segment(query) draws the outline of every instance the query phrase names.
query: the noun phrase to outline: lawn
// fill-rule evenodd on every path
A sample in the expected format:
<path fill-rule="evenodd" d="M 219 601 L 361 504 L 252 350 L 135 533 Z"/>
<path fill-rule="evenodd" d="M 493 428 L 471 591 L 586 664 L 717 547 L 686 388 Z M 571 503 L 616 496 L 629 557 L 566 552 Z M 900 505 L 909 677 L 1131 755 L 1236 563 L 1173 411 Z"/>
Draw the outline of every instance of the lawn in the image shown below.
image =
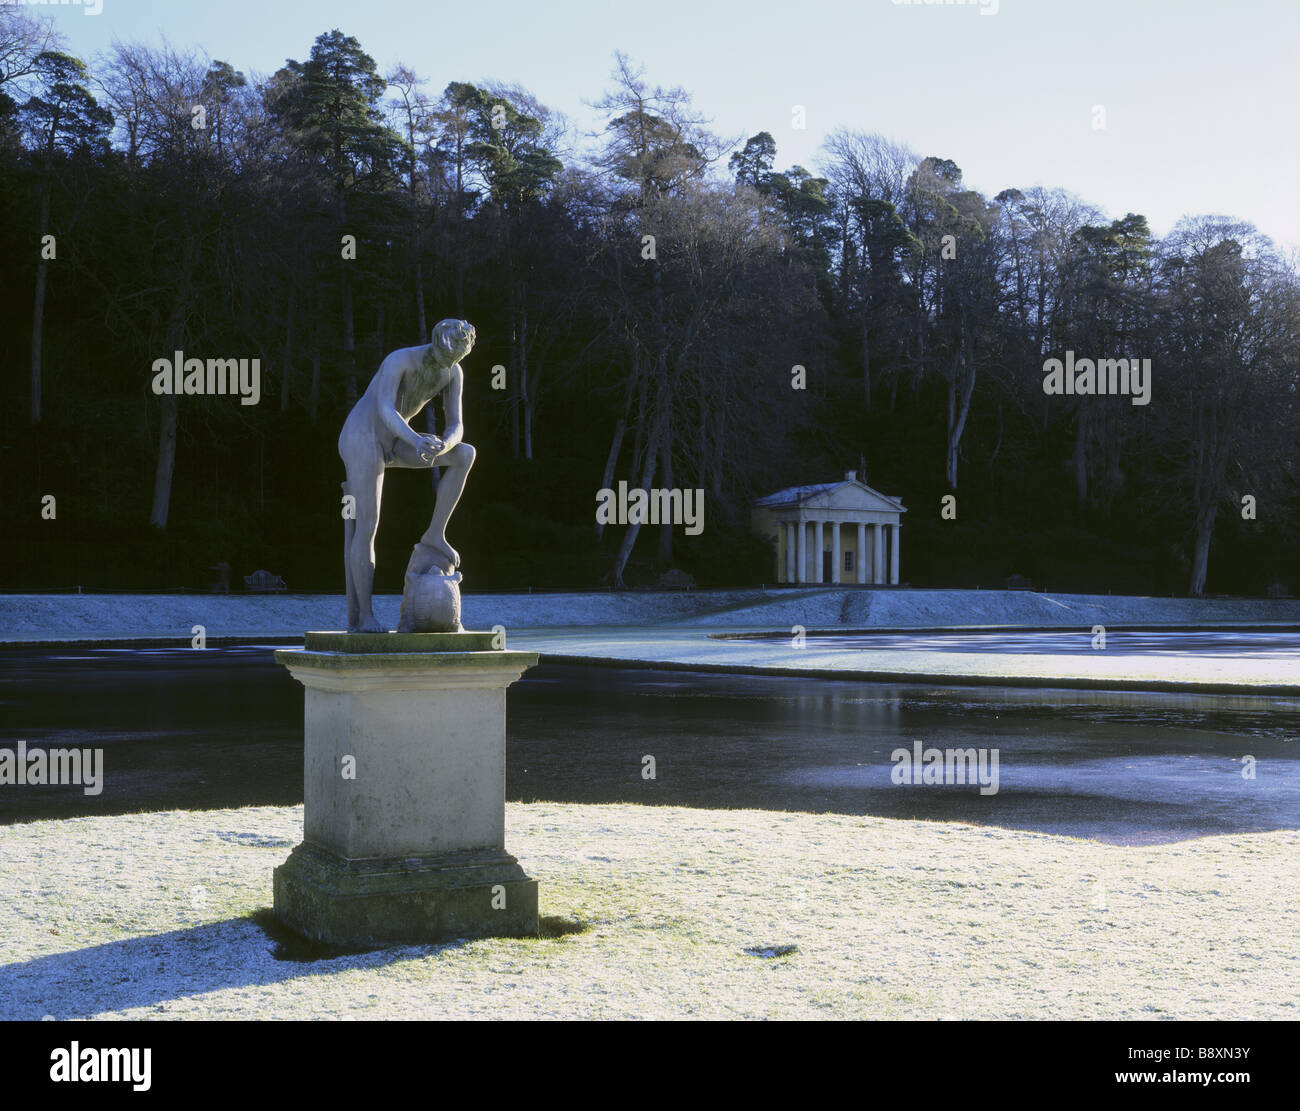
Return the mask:
<path fill-rule="evenodd" d="M 610 805 L 508 804 L 507 845 L 539 883 L 547 937 L 537 940 L 479 940 L 306 961 L 277 959 L 278 945 L 257 922 L 270 901 L 272 871 L 301 835 L 302 807 L 149 813 L 0 826 L 0 1018 L 580 1018 L 1177 1019 L 1300 1018 L 1300 831 L 1220 836 L 1135 848 L 999 828 L 823 814 Z"/>

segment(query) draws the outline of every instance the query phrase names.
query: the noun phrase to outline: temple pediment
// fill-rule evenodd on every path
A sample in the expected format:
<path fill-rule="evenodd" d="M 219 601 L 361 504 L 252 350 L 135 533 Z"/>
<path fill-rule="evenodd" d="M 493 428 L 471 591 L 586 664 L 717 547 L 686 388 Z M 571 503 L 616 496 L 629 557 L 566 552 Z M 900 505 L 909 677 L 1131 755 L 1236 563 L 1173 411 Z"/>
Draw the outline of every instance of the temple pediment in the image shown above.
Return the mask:
<path fill-rule="evenodd" d="M 906 513 L 900 500 L 885 495 L 856 479 L 847 479 L 841 482 L 788 488 L 756 500 L 754 506 L 764 508 L 788 508 Z"/>

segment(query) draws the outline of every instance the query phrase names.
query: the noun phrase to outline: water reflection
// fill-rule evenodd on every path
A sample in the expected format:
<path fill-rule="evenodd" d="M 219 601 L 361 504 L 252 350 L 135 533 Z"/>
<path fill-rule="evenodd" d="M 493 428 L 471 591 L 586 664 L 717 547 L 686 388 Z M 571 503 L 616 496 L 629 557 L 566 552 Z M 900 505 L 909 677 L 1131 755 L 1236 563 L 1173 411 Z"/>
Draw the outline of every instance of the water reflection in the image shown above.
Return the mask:
<path fill-rule="evenodd" d="M 1088 654 L 1094 651 L 1092 627 L 1064 630 L 1030 630 L 1018 632 L 944 633 L 879 633 L 809 632 L 805 634 L 807 646 L 820 649 L 926 651 L 931 652 L 1041 654 L 1053 655 Z M 1211 658 L 1300 659 L 1300 630 L 1106 630 L 1105 650 L 1109 655 L 1200 656 Z M 744 640 L 789 647 L 789 633 L 743 634 Z"/>
<path fill-rule="evenodd" d="M 816 811 L 969 822 L 1086 836 L 1117 843 L 1165 841 L 1216 833 L 1297 828 L 1300 815 L 1300 699 L 1106 691 L 954 687 L 786 677 L 542 665 L 509 690 L 508 796 L 517 800 L 637 803 Z M 302 693 L 265 645 L 236 648 L 123 650 L 10 650 L 0 654 L 0 747 L 28 743 L 106 748 L 104 794 L 89 799 L 77 788 L 0 786 L 0 822 L 148 809 L 295 803 L 302 798 Z M 894 785 L 890 754 L 917 741 L 931 747 L 998 748 L 1001 790 L 983 797 L 974 786 Z M 642 779 L 644 755 L 655 756 L 656 779 Z M 1255 779 L 1243 778 L 1246 757 L 1254 759 Z"/>

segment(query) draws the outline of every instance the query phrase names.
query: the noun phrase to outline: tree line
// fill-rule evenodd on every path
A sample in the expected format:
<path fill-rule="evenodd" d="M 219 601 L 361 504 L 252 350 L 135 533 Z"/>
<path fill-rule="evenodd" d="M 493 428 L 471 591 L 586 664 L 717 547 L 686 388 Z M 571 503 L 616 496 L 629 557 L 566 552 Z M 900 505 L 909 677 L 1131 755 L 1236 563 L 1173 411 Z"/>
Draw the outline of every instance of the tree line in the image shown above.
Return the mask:
<path fill-rule="evenodd" d="M 121 43 L 89 64 L 66 53 L 48 25 L 16 8 L 0 8 L 0 265 L 8 394 L 2 425 L 6 496 L 19 540 L 2 555 L 4 586 L 138 589 L 202 585 L 212 564 L 270 568 L 298 589 L 337 589 L 341 578 L 337 433 L 345 414 L 387 351 L 424 342 L 441 317 L 470 319 L 481 338 L 467 365 L 466 427 L 480 457 L 453 525 L 471 589 L 644 585 L 674 566 L 708 586 L 770 580 L 772 554 L 748 533 L 749 501 L 784 486 L 832 480 L 850 468 L 906 504 L 903 571 L 915 585 L 998 586 L 1012 574 L 1056 590 L 1288 592 L 1296 581 L 1297 480 L 1291 455 L 1300 332 L 1296 262 L 1243 219 L 1190 215 L 1160 239 L 1139 213 L 1112 220 L 1064 188 L 1006 188 L 991 198 L 965 185 L 960 167 L 872 132 L 833 130 L 812 169 L 780 164 L 774 133 L 720 137 L 684 89 L 659 86 L 622 53 L 592 105 L 603 126 L 586 136 L 519 86 L 378 67 L 357 40 L 333 29 L 268 77 L 176 47 Z M 624 479 L 632 487 L 702 489 L 709 504 L 704 532 L 594 524 L 596 493 Z M 152 393 L 151 365 L 174 354 L 259 359 L 261 403 Z M 1151 359 L 1151 398 L 1044 392 L 1045 361 L 1075 357 Z M 379 545 L 379 587 L 392 590 L 431 509 L 427 475 L 393 475 Z"/>

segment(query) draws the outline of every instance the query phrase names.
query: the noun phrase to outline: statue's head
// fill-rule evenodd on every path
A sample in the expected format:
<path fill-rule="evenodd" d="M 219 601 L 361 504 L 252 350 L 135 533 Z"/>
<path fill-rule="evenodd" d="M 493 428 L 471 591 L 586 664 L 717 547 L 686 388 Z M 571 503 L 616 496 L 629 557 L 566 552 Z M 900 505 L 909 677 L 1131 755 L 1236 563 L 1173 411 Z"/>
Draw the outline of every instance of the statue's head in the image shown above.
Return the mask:
<path fill-rule="evenodd" d="M 440 321 L 434 328 L 431 341 L 441 360 L 449 364 L 461 361 L 470 353 L 476 338 L 475 328 L 467 321 L 451 318 Z"/>

